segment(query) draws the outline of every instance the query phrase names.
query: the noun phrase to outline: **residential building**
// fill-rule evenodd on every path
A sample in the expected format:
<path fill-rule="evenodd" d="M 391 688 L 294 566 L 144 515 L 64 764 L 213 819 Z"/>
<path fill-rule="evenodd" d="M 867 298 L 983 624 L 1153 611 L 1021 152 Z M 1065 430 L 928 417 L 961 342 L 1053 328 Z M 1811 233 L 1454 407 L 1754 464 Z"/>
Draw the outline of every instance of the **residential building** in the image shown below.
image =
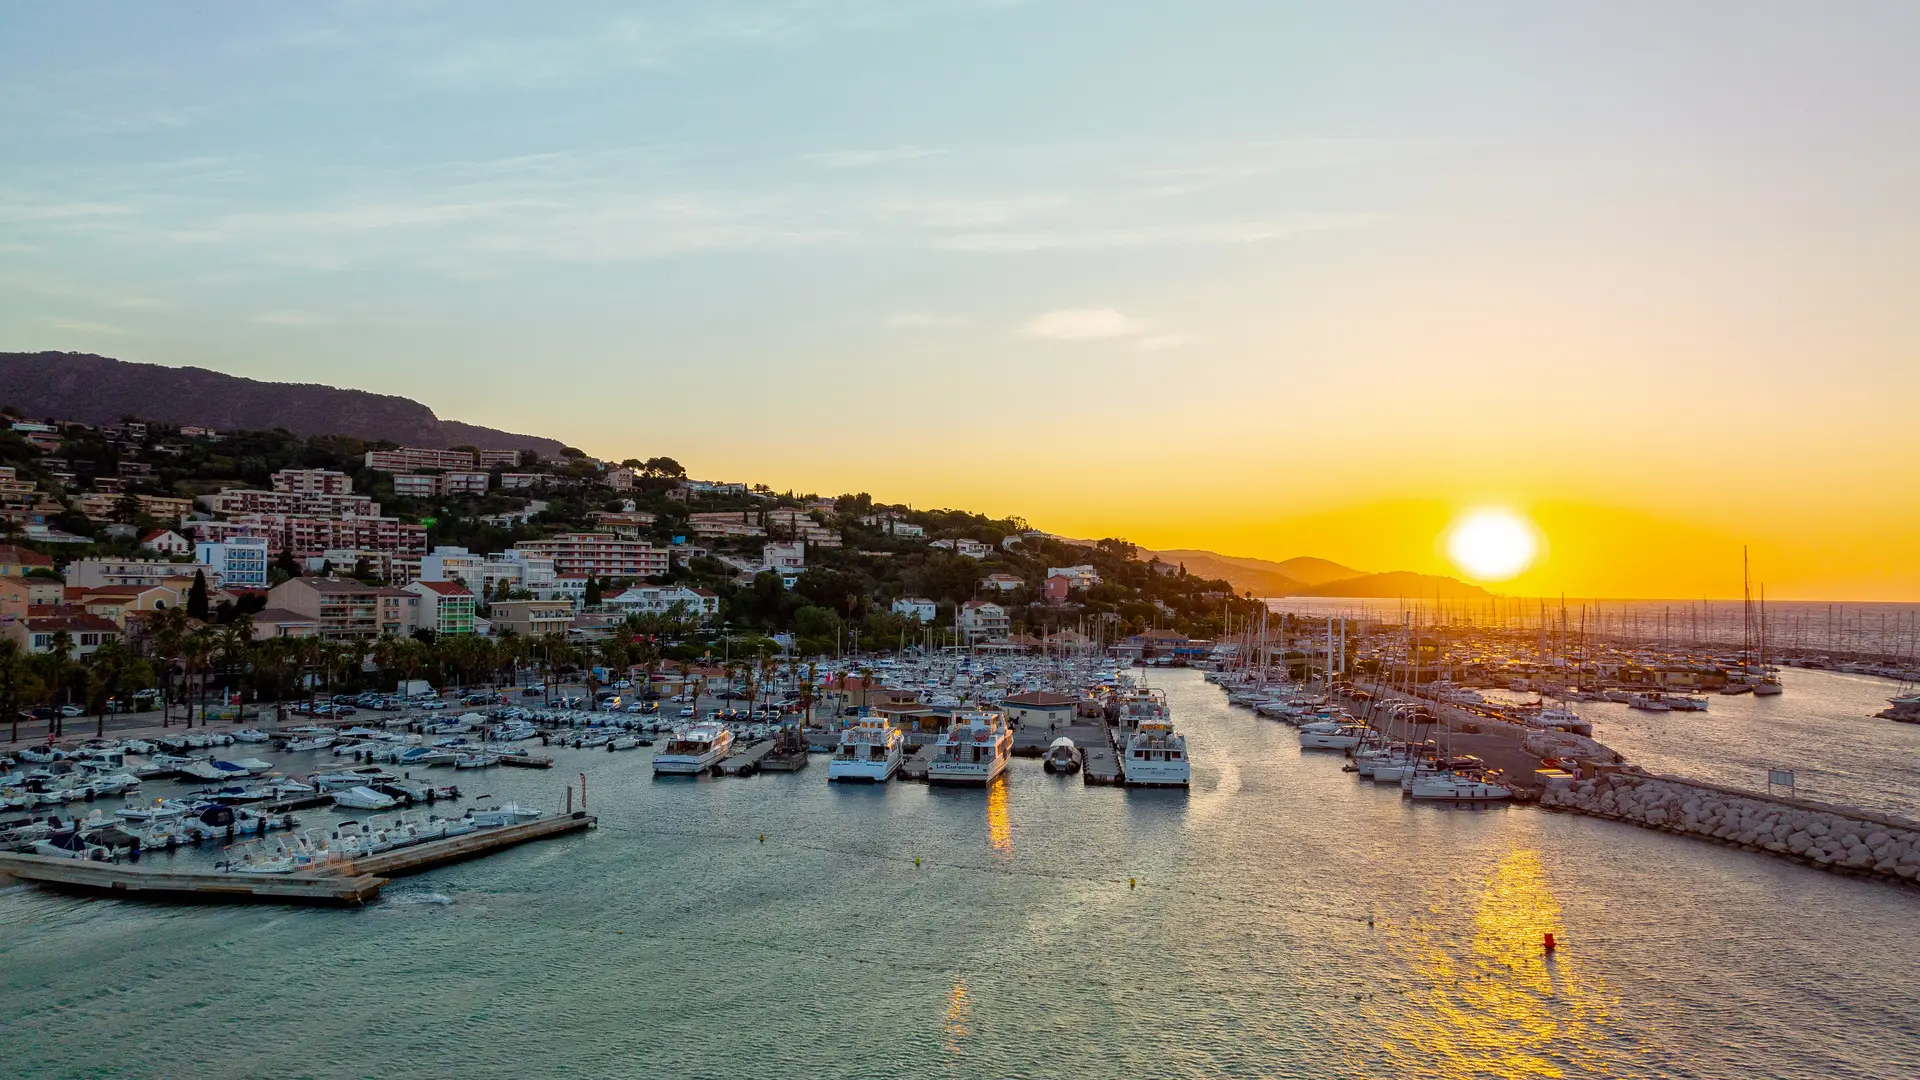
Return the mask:
<path fill-rule="evenodd" d="M 473 634 L 476 611 L 475 595 L 461 583 L 449 581 L 414 581 L 405 588 L 419 598 L 418 626 L 443 636 Z"/>
<path fill-rule="evenodd" d="M 1011 636 L 1011 622 L 1005 608 L 989 601 L 972 600 L 965 603 L 959 608 L 957 622 L 965 643 L 1004 642 Z"/>
<path fill-rule="evenodd" d="M 63 607 L 106 619 L 124 630 L 130 615 L 136 612 L 157 611 L 181 605 L 183 593 L 176 588 L 162 585 L 144 586 L 130 585 L 93 588 L 66 587 L 63 598 Z"/>
<path fill-rule="evenodd" d="M 26 617 L 33 602 L 33 591 L 26 581 L 16 577 L 0 576 L 0 625 Z"/>
<path fill-rule="evenodd" d="M 1046 691 L 1031 691 L 1006 697 L 1000 705 L 1009 721 L 1024 726 L 1046 724 L 1071 724 L 1077 698 Z"/>
<path fill-rule="evenodd" d="M 190 541 L 172 530 L 161 529 L 148 532 L 140 541 L 140 547 L 167 556 L 187 556 L 193 554 L 194 544 Z"/>
<path fill-rule="evenodd" d="M 270 557 L 266 538 L 255 536 L 234 536 L 220 542 L 202 542 L 194 546 L 194 553 L 198 562 L 207 565 L 223 588 L 267 588 Z"/>
<path fill-rule="evenodd" d="M 285 551 L 300 559 L 317 558 L 329 550 L 350 549 L 390 553 L 418 557 L 425 552 L 426 526 L 404 522 L 392 517 L 354 516 L 335 518 L 274 514 L 243 514 L 227 521 L 196 522 L 195 531 L 202 542 L 218 542 L 234 535 L 264 535 L 273 554 Z"/>
<path fill-rule="evenodd" d="M 440 476 L 440 490 L 442 494 L 485 494 L 490 488 L 490 474 L 483 472 L 461 471 L 449 471 Z"/>
<path fill-rule="evenodd" d="M 156 560 L 144 560 L 113 558 L 87 558 L 75 560 L 67 565 L 64 576 L 67 585 L 89 588 L 131 585 L 149 586 L 163 584 L 168 578 L 184 575 L 190 578 L 194 571 L 209 569 L 198 564 Z"/>
<path fill-rule="evenodd" d="M 1050 576 L 1043 582 L 1042 593 L 1044 601 L 1051 604 L 1063 604 L 1069 600 L 1072 589 L 1072 579 L 1065 576 Z"/>
<path fill-rule="evenodd" d="M 433 474 L 399 473 L 392 477 L 395 495 L 407 498 L 433 498 L 440 493 L 440 476 Z"/>
<path fill-rule="evenodd" d="M 932 625 L 937 617 L 938 608 L 934 600 L 922 597 L 905 597 L 894 600 L 890 606 L 891 612 L 901 614 L 927 625 Z"/>
<path fill-rule="evenodd" d="M 190 499 L 135 494 L 134 498 L 138 504 L 142 514 L 158 520 L 177 520 L 193 512 L 194 501 Z M 73 508 L 92 520 L 107 520 L 118 511 L 125 496 L 120 494 L 93 492 L 75 496 L 72 500 Z"/>
<path fill-rule="evenodd" d="M 656 519 L 654 514 L 646 512 L 630 510 L 626 511 L 594 511 L 589 515 L 596 529 L 603 529 L 623 538 L 637 539 L 643 530 L 651 526 Z"/>
<path fill-rule="evenodd" d="M 522 637 L 536 637 L 551 633 L 566 633 L 573 624 L 575 613 L 572 603 L 565 600 L 509 600 L 493 602 L 488 611 L 493 633 L 497 635 L 510 631 Z"/>
<path fill-rule="evenodd" d="M 553 559 L 543 555 L 517 550 L 478 556 L 461 547 L 439 546 L 421 560 L 419 579 L 429 581 L 458 581 L 478 595 L 491 596 L 504 581 L 509 588 L 524 590 L 538 594 L 553 588 L 556 576 Z"/>
<path fill-rule="evenodd" d="M 406 636 L 420 626 L 420 597 L 409 590 L 397 588 L 384 588 L 378 590 L 377 603 L 379 634 L 400 637 Z"/>
<path fill-rule="evenodd" d="M 10 637 L 27 652 L 38 654 L 52 652 L 57 636 L 63 632 L 67 634 L 72 647 L 70 655 L 75 658 L 89 656 L 103 644 L 121 639 L 122 629 L 101 616 L 81 613 L 47 613 L 29 615 L 0 627 L 0 632 Z"/>
<path fill-rule="evenodd" d="M 983 586 L 1002 592 L 1010 592 L 1021 588 L 1024 584 L 1024 580 L 1015 575 L 997 572 L 988 575 Z"/>
<path fill-rule="evenodd" d="M 546 479 L 544 474 L 534 473 L 508 472 L 501 475 L 500 486 L 502 490 L 516 490 L 533 488 L 542 484 Z"/>
<path fill-rule="evenodd" d="M 475 454 L 465 451 L 439 450 L 416 448 L 400 448 L 395 450 L 369 451 L 365 456 L 365 466 L 372 470 L 397 473 L 423 469 L 448 469 L 471 470 L 477 466 Z"/>
<path fill-rule="evenodd" d="M 437 546 L 421 558 L 420 580 L 427 582 L 457 582 L 476 592 L 487 593 L 491 591 L 484 575 L 485 556 L 474 554 L 464 547 L 450 546 Z"/>
<path fill-rule="evenodd" d="M 632 491 L 635 485 L 635 474 L 632 469 L 624 467 L 613 467 L 606 470 L 603 477 L 604 481 L 613 491 L 626 492 Z"/>
<path fill-rule="evenodd" d="M 379 516 L 381 508 L 370 496 L 347 493 L 302 492 L 250 489 L 225 489 L 215 494 L 201 497 L 196 501 L 210 511 L 222 515 L 267 514 L 307 515 L 324 517 Z"/>
<path fill-rule="evenodd" d="M 667 614 L 677 606 L 689 617 L 704 622 L 717 616 L 719 611 L 719 596 L 708 590 L 677 585 L 667 586 L 635 586 L 606 601 L 606 605 L 613 610 L 631 614 Z"/>
<path fill-rule="evenodd" d="M 693 513 L 689 515 L 690 527 L 695 534 L 703 537 L 738 538 L 762 537 L 767 535 L 767 530 L 755 522 L 747 511 L 726 511 Z"/>
<path fill-rule="evenodd" d="M 352 580 L 303 576 L 289 579 L 268 592 L 268 607 L 285 609 L 311 618 L 317 623 L 320 637 L 333 641 L 373 638 L 385 630 L 381 599 L 384 591 Z"/>
<path fill-rule="evenodd" d="M 51 571 L 54 565 L 52 558 L 18 545 L 0 544 L 0 576 L 23 576 L 27 571 L 37 569 Z"/>
<path fill-rule="evenodd" d="M 318 636 L 320 629 L 318 619 L 285 609 L 270 607 L 251 615 L 255 641 L 273 638 L 297 638 Z"/>
<path fill-rule="evenodd" d="M 763 545 L 763 568 L 783 573 L 790 570 L 797 574 L 805 569 L 805 544 L 800 542 L 785 543 L 779 542 L 771 542 Z"/>
<path fill-rule="evenodd" d="M 561 534 L 540 540 L 520 542 L 514 546 L 518 550 L 552 559 L 557 577 L 562 579 L 611 578 L 637 579 L 664 576 L 668 571 L 668 557 L 665 551 L 656 550 L 650 542 L 624 539 L 607 532 Z"/>
<path fill-rule="evenodd" d="M 271 475 L 271 484 L 273 491 L 298 495 L 326 495 L 333 496 L 346 495 L 352 493 L 352 480 L 349 475 L 335 470 L 315 469 L 283 469 Z"/>
<path fill-rule="evenodd" d="M 517 468 L 523 460 L 523 452 L 516 449 L 496 449 L 494 450 L 481 450 L 478 455 L 478 466 L 485 468 L 503 467 L 510 468 Z"/>
<path fill-rule="evenodd" d="M 1050 567 L 1047 572 L 1048 579 L 1059 577 L 1067 579 L 1070 588 L 1087 589 L 1099 584 L 1101 580 L 1098 574 L 1091 565 L 1083 564 L 1070 567 Z"/>
<path fill-rule="evenodd" d="M 860 521 L 864 524 L 878 528 L 885 535 L 903 538 L 920 538 L 925 536 L 924 526 L 908 522 L 890 513 L 877 513 L 862 517 Z"/>
<path fill-rule="evenodd" d="M 949 549 L 960 555 L 976 559 L 983 559 L 993 551 L 991 545 L 967 538 L 934 540 L 929 547 Z"/>

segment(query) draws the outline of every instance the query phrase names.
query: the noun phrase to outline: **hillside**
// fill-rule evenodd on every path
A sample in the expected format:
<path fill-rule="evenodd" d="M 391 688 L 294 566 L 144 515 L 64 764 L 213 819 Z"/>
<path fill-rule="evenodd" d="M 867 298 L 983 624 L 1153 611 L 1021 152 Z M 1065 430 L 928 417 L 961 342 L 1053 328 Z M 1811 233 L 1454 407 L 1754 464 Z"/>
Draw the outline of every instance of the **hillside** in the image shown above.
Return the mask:
<path fill-rule="evenodd" d="M 1406 572 L 1370 573 L 1315 557 L 1296 557 L 1281 561 L 1223 555 L 1200 549 L 1177 549 L 1152 553 L 1163 561 L 1185 565 L 1190 573 L 1227 580 L 1238 590 L 1261 596 L 1312 596 L 1357 598 L 1436 597 L 1451 599 L 1487 596 L 1484 590 L 1449 577 Z"/>
<path fill-rule="evenodd" d="M 337 434 L 428 448 L 474 445 L 484 449 L 530 449 L 545 457 L 557 457 L 563 445 L 555 440 L 442 420 L 427 406 L 407 398 L 323 385 L 267 382 L 202 369 L 127 362 L 90 354 L 46 352 L 38 353 L 0 353 L 0 404 L 13 405 L 29 416 L 58 418 L 93 424 L 114 423 L 129 415 L 161 423 L 202 426 L 220 430 L 270 430 L 280 427 L 301 436 Z"/>

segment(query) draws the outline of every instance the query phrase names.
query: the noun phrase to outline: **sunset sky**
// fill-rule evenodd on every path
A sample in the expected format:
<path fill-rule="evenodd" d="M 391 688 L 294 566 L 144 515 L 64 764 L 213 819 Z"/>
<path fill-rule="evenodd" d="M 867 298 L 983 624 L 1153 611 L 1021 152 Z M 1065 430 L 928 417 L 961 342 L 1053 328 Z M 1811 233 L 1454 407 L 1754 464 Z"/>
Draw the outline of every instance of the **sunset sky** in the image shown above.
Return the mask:
<path fill-rule="evenodd" d="M 698 476 L 1024 516 L 1048 531 L 1277 558 L 1309 553 L 1363 568 L 1457 572 L 1440 538 L 1472 507 L 1511 507 L 1539 527 L 1542 555 L 1500 592 L 1616 596 L 1738 595 L 1742 544 L 1778 598 L 1920 600 L 1920 63 L 1920 5 L 1907 3 L 1279 4 L 875 0 L 871 3 L 168 5 L 12 5 L 0 41 L 0 350 L 59 349 L 408 395 L 455 419 L 553 436 L 605 458 L 672 454 Z"/>

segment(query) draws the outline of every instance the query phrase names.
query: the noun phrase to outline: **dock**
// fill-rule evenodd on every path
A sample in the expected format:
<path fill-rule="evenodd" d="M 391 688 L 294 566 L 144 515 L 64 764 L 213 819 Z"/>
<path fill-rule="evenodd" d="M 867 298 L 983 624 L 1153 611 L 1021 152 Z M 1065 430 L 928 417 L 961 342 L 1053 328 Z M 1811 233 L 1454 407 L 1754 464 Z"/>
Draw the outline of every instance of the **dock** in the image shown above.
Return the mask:
<path fill-rule="evenodd" d="M 936 749 L 934 744 L 929 743 L 920 747 L 905 759 L 896 774 L 898 779 L 910 781 L 927 781 L 931 761 Z"/>
<path fill-rule="evenodd" d="M 0 854 L 0 883 L 10 878 L 56 888 L 133 899 L 211 902 L 241 902 L 349 906 L 374 901 L 388 879 L 488 854 L 532 841 L 594 828 L 598 819 L 579 811 L 432 841 L 291 874 L 259 874 L 167 869 L 24 854 Z"/>
<path fill-rule="evenodd" d="M 752 744 L 730 755 L 715 766 L 715 771 L 718 775 L 729 776 L 747 776 L 759 771 L 763 760 L 773 751 L 775 743 L 772 739 L 766 739 Z"/>
<path fill-rule="evenodd" d="M 261 814 L 270 816 L 288 813 L 295 811 L 331 805 L 335 799 L 332 792 L 316 792 L 312 794 L 275 801 L 252 804 L 249 809 Z"/>
<path fill-rule="evenodd" d="M 372 875 L 382 879 L 409 874 L 494 852 L 526 842 L 584 830 L 596 825 L 598 819 L 581 810 L 568 814 L 554 815 L 519 824 L 480 830 L 462 835 L 399 848 L 330 866 L 323 873 L 341 875 Z"/>
<path fill-rule="evenodd" d="M 385 879 L 365 874 L 347 873 L 240 874 L 211 871 L 176 871 L 26 854 L 0 854 L 0 876 L 57 888 L 133 899 L 216 902 L 250 902 L 337 905 L 363 904 L 377 897 Z"/>
<path fill-rule="evenodd" d="M 498 764 L 504 766 L 520 768 L 541 769 L 551 768 L 554 760 L 546 755 L 499 755 Z"/>
<path fill-rule="evenodd" d="M 810 762 L 810 754 L 806 749 L 784 752 L 775 751 L 767 755 L 760 766 L 765 772 L 795 772 L 805 768 Z"/>
<path fill-rule="evenodd" d="M 1076 744 L 1082 752 L 1083 758 L 1082 776 L 1084 784 L 1094 786 L 1110 786 L 1120 784 L 1124 778 L 1120 762 L 1111 742 L 1103 734 L 1100 738 L 1084 741 L 1076 739 Z"/>

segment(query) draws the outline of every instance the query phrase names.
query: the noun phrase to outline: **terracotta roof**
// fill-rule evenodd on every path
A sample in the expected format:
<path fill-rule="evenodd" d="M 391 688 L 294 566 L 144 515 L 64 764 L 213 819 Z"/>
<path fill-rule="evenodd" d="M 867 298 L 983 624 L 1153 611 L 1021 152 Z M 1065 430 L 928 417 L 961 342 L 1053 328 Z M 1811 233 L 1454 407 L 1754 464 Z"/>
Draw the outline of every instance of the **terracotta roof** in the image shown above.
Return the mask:
<path fill-rule="evenodd" d="M 457 582 L 445 581 L 419 581 L 414 582 L 442 595 L 453 596 L 471 595 L 470 591 L 463 585 Z"/>
<path fill-rule="evenodd" d="M 18 545 L 0 544 L 0 564 L 16 565 L 51 568 L 54 564 L 52 558 Z"/>
<path fill-rule="evenodd" d="M 252 614 L 252 621 L 256 626 L 265 625 L 277 625 L 294 623 L 311 624 L 317 625 L 318 619 L 288 609 L 268 607 Z"/>
<path fill-rule="evenodd" d="M 30 632 L 97 632 L 119 634 L 119 627 L 108 619 L 90 614 L 62 614 L 39 616 L 29 615 L 25 622 Z"/>
<path fill-rule="evenodd" d="M 1004 704 L 1030 706 L 1043 708 L 1058 707 L 1069 707 L 1075 704 L 1076 698 L 1045 691 L 1035 691 L 1009 696 L 1004 699 Z"/>

